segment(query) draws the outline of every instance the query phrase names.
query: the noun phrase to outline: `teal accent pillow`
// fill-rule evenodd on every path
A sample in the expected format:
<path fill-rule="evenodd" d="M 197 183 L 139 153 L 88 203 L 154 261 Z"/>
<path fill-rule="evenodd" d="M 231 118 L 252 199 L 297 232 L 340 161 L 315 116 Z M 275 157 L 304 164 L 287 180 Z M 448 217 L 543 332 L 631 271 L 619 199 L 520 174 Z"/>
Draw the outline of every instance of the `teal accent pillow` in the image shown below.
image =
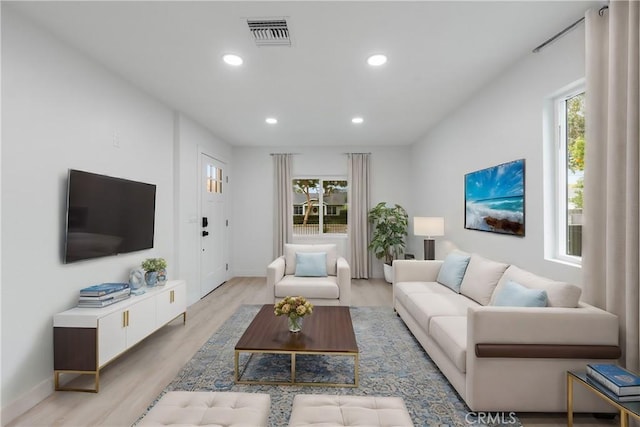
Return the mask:
<path fill-rule="evenodd" d="M 296 252 L 296 263 L 295 276 L 304 277 L 327 277 L 327 252 Z"/>
<path fill-rule="evenodd" d="M 451 252 L 445 259 L 439 271 L 436 281 L 441 284 L 450 288 L 454 291 L 460 294 L 460 289 L 463 278 L 470 259 L 469 255 L 456 252 Z"/>
<path fill-rule="evenodd" d="M 497 292 L 493 306 L 500 306 L 525 307 L 547 307 L 547 293 L 545 290 L 537 289 L 531 289 L 510 280 Z"/>

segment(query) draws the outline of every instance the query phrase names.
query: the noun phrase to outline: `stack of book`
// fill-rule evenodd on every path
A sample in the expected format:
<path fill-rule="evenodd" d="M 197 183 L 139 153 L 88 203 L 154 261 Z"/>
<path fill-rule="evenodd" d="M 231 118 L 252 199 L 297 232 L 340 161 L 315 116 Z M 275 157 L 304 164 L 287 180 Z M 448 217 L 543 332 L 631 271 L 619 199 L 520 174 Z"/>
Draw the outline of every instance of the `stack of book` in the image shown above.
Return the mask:
<path fill-rule="evenodd" d="M 612 364 L 587 364 L 587 380 L 599 385 L 604 392 L 614 399 L 621 402 L 631 402 L 640 401 L 640 376 L 634 374 L 619 366 Z"/>
<path fill-rule="evenodd" d="M 96 285 L 81 289 L 78 303 L 78 307 L 93 308 L 97 308 L 104 307 L 129 298 L 131 291 L 128 283 L 101 283 L 103 284 Z"/>

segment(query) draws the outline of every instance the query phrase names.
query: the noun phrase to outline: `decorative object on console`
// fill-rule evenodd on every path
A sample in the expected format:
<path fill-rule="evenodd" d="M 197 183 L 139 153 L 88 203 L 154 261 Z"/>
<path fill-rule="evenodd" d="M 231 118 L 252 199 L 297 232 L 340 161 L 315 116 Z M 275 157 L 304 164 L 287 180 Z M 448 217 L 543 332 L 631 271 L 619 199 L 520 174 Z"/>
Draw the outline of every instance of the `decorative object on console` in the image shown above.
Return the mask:
<path fill-rule="evenodd" d="M 524 209 L 525 185 L 525 160 L 521 159 L 465 174 L 465 229 L 485 231 L 521 236 L 525 236 L 525 213 Z"/>
<path fill-rule="evenodd" d="M 274 305 L 274 315 L 279 316 L 285 315 L 288 319 L 289 332 L 298 332 L 301 330 L 303 317 L 307 315 L 311 315 L 313 311 L 313 305 L 301 296 L 296 297 L 286 297 Z"/>
<path fill-rule="evenodd" d="M 78 302 L 78 307 L 91 308 L 99 308 L 107 306 L 126 299 L 130 297 L 130 285 L 127 283 L 103 283 L 98 285 L 94 285 L 80 290 Z"/>
<path fill-rule="evenodd" d="M 402 206 L 395 204 L 394 207 L 388 207 L 385 202 L 381 202 L 369 211 L 368 216 L 369 221 L 373 226 L 373 235 L 368 247 L 378 259 L 384 260 L 385 280 L 390 283 L 392 282 L 392 270 L 391 268 L 393 260 L 400 258 L 404 251 L 405 245 L 405 238 L 408 233 L 408 215 L 406 211 Z"/>
<path fill-rule="evenodd" d="M 142 264 L 142 268 L 146 271 L 145 276 L 145 281 L 147 285 L 151 287 L 158 284 L 160 272 L 163 272 L 164 280 L 161 284 L 164 284 L 166 281 L 166 269 L 167 265 L 166 261 L 162 258 L 147 258 Z"/>
<path fill-rule="evenodd" d="M 166 284 L 167 280 L 167 273 L 166 268 L 161 268 L 163 269 L 158 270 L 157 281 L 158 279 L 158 284 L 159 286 L 163 286 Z"/>
<path fill-rule="evenodd" d="M 425 236 L 424 243 L 424 260 L 435 260 L 435 240 L 431 237 L 444 236 L 444 218 L 440 217 L 413 217 L 414 227 L 414 235 L 419 236 Z"/>
<path fill-rule="evenodd" d="M 135 295 L 139 295 L 145 293 L 143 286 L 145 283 L 145 270 L 139 268 L 133 269 L 130 273 L 129 278 L 129 282 L 131 289 L 131 294 Z"/>

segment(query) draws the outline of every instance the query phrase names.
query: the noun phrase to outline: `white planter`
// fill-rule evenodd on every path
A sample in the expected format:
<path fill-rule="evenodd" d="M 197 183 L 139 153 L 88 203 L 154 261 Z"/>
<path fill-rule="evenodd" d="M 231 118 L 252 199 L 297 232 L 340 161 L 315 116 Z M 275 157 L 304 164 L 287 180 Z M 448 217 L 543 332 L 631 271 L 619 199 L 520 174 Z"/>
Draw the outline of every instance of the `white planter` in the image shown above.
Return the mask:
<path fill-rule="evenodd" d="M 392 266 L 385 263 L 383 264 L 384 276 L 385 280 L 389 283 L 392 283 L 393 281 L 393 271 Z"/>

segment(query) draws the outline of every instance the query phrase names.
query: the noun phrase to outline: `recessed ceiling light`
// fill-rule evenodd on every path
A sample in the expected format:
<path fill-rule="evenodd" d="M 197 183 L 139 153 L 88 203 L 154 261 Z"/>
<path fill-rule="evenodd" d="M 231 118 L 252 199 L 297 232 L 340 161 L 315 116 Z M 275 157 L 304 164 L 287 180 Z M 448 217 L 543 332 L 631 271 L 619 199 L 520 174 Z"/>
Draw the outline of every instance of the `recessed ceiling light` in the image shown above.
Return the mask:
<path fill-rule="evenodd" d="M 243 60 L 240 56 L 232 54 L 225 54 L 223 57 L 223 61 L 228 64 L 233 66 L 237 66 L 242 65 L 243 61 Z"/>
<path fill-rule="evenodd" d="M 367 59 L 367 63 L 372 66 L 380 66 L 386 63 L 388 58 L 384 55 L 380 54 L 376 54 L 371 56 Z"/>
<path fill-rule="evenodd" d="M 350 121 L 355 124 L 360 124 L 364 122 L 362 121 L 364 121 L 362 117 L 355 117 Z"/>
<path fill-rule="evenodd" d="M 265 122 L 269 124 L 277 124 L 278 122 L 277 118 L 269 117 L 265 119 Z"/>

